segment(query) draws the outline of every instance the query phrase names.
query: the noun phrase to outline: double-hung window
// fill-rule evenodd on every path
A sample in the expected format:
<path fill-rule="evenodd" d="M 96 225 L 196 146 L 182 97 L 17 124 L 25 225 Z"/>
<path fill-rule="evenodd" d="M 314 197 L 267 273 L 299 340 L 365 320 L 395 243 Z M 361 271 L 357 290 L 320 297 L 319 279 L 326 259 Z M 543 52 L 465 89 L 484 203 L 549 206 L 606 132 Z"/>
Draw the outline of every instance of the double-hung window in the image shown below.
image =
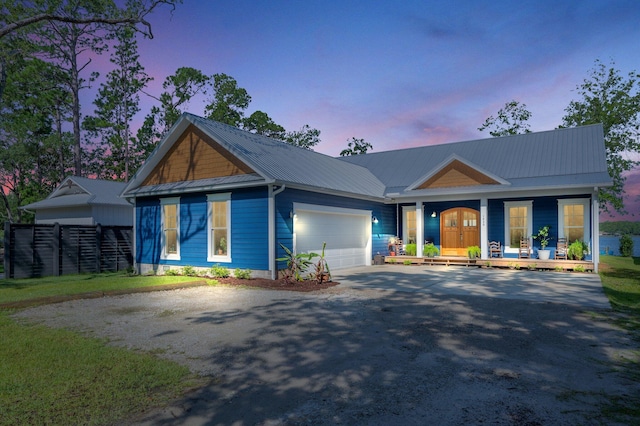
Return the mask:
<path fill-rule="evenodd" d="M 590 199 L 563 199 L 558 201 L 558 221 L 559 225 L 558 236 L 566 238 L 569 243 L 579 240 L 588 243 L 590 242 L 590 208 Z"/>
<path fill-rule="evenodd" d="M 164 198 L 160 200 L 161 204 L 161 224 L 162 228 L 161 243 L 162 250 L 161 257 L 163 259 L 167 259 L 180 260 L 180 254 L 180 200 L 178 196 L 173 198 Z"/>
<path fill-rule="evenodd" d="M 530 201 L 504 202 L 505 222 L 505 253 L 518 253 L 521 238 L 527 238 L 532 235 L 532 210 L 533 202 L 529 200 Z"/>
<path fill-rule="evenodd" d="M 218 194 L 211 194 L 207 196 L 208 206 L 208 261 L 213 262 L 231 262 L 231 193 L 220 193 Z"/>

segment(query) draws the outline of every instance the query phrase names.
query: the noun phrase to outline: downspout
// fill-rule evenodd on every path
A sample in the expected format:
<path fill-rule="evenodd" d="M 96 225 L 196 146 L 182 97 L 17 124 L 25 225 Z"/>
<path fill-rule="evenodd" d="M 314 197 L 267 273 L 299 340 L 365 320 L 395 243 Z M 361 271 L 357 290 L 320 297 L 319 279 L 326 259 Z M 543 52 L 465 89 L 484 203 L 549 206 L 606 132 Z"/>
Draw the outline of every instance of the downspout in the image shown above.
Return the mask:
<path fill-rule="evenodd" d="M 599 235 L 599 191 L 598 187 L 594 187 L 594 192 L 592 198 L 592 260 L 594 264 L 594 273 L 598 273 L 599 267 L 600 252 Z"/>
<path fill-rule="evenodd" d="M 281 187 L 274 191 L 274 185 L 269 185 L 268 206 L 268 261 L 270 265 L 270 275 L 273 280 L 277 279 L 277 263 L 275 259 L 276 247 L 276 226 L 275 222 L 276 214 L 275 196 L 279 194 L 285 190 L 286 186 L 284 183 Z"/>

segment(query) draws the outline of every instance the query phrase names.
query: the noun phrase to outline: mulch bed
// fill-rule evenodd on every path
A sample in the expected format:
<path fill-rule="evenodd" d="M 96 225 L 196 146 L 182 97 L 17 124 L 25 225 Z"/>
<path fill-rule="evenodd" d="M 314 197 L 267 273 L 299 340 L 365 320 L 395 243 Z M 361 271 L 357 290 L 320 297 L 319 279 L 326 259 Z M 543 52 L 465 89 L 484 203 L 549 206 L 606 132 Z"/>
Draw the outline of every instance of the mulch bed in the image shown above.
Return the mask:
<path fill-rule="evenodd" d="M 337 285 L 340 283 L 334 281 L 318 283 L 316 280 L 307 280 L 299 282 L 287 282 L 283 279 L 275 280 L 258 278 L 246 279 L 241 279 L 230 277 L 228 278 L 215 278 L 219 283 L 232 286 L 256 287 L 266 289 L 305 292 L 315 291 L 332 287 Z"/>

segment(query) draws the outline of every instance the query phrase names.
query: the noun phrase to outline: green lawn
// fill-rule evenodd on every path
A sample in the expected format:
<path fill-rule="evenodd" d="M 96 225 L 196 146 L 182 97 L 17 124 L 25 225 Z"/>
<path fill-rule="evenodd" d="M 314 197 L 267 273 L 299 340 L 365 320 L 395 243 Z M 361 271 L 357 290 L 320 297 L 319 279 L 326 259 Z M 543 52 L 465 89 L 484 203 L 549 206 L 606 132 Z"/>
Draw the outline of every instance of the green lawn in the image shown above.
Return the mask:
<path fill-rule="evenodd" d="M 187 390 L 202 384 L 201 379 L 191 375 L 187 368 L 152 355 L 109 346 L 106 341 L 82 337 L 78 333 L 41 326 L 18 323 L 9 318 L 10 310 L 0 310 L 0 334 L 2 341 L 0 348 L 0 425 L 46 424 L 51 425 L 86 424 L 111 424 L 182 395 Z M 162 276 L 130 276 L 120 273 L 70 276 L 15 280 L 0 280 L 0 304 L 4 303 L 60 296 L 70 296 L 89 292 L 131 289 L 202 280 L 194 277 Z"/>
<path fill-rule="evenodd" d="M 640 258 L 623 257 L 613 256 L 601 256 L 600 275 L 605 293 L 615 309 L 631 313 L 640 316 Z"/>
<path fill-rule="evenodd" d="M 139 288 L 194 281 L 202 281 L 202 278 L 181 276 L 130 276 L 124 273 L 72 275 L 27 279 L 20 279 L 0 280 L 0 304 L 40 298 L 59 296 L 68 296 L 99 291 L 105 292 L 118 290 Z"/>

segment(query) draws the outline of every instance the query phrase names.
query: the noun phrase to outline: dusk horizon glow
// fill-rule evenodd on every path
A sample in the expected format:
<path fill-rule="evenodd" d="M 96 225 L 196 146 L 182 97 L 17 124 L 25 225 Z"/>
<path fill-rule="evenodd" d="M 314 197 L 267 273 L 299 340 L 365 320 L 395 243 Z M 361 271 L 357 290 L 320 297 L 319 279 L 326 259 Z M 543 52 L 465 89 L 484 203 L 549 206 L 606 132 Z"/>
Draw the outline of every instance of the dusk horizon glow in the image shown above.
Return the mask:
<path fill-rule="evenodd" d="M 363 138 L 374 146 L 371 152 L 491 137 L 477 128 L 512 99 L 524 104 L 533 115 L 529 121 L 531 132 L 557 129 L 571 100 L 580 100 L 575 88 L 587 78 L 596 60 L 620 70 L 622 76 L 640 69 L 640 2 L 630 0 L 569 2 L 541 1 L 516 4 L 511 2 L 435 1 L 377 2 L 341 1 L 278 1 L 264 2 L 244 0 L 205 2 L 185 1 L 172 12 L 161 7 L 149 17 L 155 38 L 138 41 L 141 63 L 154 80 L 146 90 L 155 95 L 161 94 L 163 81 L 180 67 L 193 67 L 208 75 L 225 72 L 253 97 L 246 115 L 261 109 L 288 131 L 298 130 L 306 124 L 321 131 L 321 142 L 314 150 L 336 157 L 352 137 Z M 626 203 L 629 215 L 617 219 L 638 220 L 630 214 L 640 212 L 640 170 L 629 174 Z M 184 110 L 204 116 L 205 96 L 197 97 Z M 143 96 L 138 123 L 156 102 Z M 90 97 L 82 107 L 87 114 L 94 109 Z"/>

